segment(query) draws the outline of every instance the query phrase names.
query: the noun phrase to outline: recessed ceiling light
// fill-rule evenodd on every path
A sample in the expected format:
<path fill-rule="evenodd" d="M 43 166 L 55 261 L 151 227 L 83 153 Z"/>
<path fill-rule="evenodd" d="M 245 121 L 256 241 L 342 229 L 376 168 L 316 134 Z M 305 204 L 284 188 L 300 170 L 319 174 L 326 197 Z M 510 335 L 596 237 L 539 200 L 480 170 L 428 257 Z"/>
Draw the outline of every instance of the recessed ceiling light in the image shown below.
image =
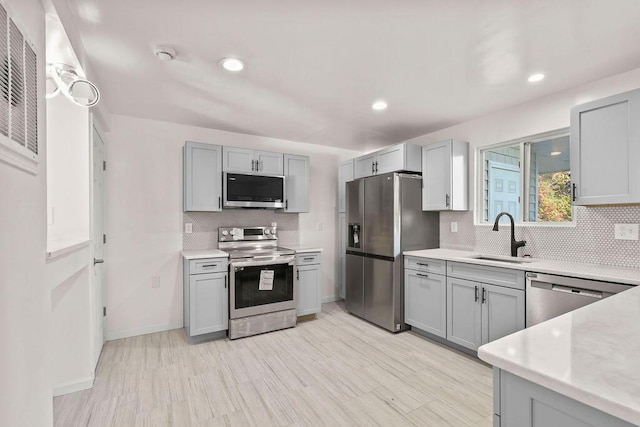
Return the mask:
<path fill-rule="evenodd" d="M 154 50 L 154 54 L 162 61 L 171 61 L 175 59 L 176 55 L 176 54 L 175 50 L 167 46 L 159 46 Z"/>
<path fill-rule="evenodd" d="M 220 62 L 220 63 L 224 69 L 235 72 L 243 70 L 245 66 L 243 61 L 239 59 L 235 58 L 223 58 Z"/>
<path fill-rule="evenodd" d="M 528 82 L 532 82 L 531 83 L 540 81 L 544 79 L 545 77 L 545 75 L 541 73 L 537 73 L 539 74 L 535 74 L 531 75 L 528 79 Z"/>
<path fill-rule="evenodd" d="M 560 151 L 554 151 L 549 153 L 551 154 L 549 155 L 553 156 L 557 156 L 563 153 Z"/>
<path fill-rule="evenodd" d="M 388 105 L 386 101 L 382 100 L 377 100 L 372 104 L 371 108 L 377 111 L 379 111 L 387 109 Z"/>

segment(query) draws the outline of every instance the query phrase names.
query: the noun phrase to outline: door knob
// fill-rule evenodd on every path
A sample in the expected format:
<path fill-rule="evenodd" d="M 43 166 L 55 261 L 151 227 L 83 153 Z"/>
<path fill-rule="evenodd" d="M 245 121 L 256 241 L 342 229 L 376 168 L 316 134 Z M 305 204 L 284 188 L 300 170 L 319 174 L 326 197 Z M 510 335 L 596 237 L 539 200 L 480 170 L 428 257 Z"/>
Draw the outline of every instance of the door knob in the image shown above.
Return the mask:
<path fill-rule="evenodd" d="M 103 259 L 98 259 L 94 258 L 93 261 L 94 265 L 99 264 L 105 263 Z"/>

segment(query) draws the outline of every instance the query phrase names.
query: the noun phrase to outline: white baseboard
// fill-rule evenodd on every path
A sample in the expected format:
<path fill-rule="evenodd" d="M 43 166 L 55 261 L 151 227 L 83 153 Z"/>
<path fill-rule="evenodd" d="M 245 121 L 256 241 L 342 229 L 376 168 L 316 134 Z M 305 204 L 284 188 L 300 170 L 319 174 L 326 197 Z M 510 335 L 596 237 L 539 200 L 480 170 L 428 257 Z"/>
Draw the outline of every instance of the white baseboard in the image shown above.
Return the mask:
<path fill-rule="evenodd" d="M 174 329 L 179 329 L 183 327 L 183 322 L 175 322 L 175 323 L 160 325 L 156 325 L 144 327 L 125 330 L 115 331 L 107 331 L 106 336 L 107 341 L 131 337 L 153 333 L 166 331 Z"/>
<path fill-rule="evenodd" d="M 321 301 L 322 303 L 326 303 L 338 301 L 342 300 L 344 299 L 336 295 L 331 295 L 333 296 L 322 297 Z"/>
<path fill-rule="evenodd" d="M 84 390 L 92 388 L 94 379 L 92 378 L 87 378 L 79 380 L 70 382 L 53 387 L 53 395 L 54 397 L 67 394 Z"/>

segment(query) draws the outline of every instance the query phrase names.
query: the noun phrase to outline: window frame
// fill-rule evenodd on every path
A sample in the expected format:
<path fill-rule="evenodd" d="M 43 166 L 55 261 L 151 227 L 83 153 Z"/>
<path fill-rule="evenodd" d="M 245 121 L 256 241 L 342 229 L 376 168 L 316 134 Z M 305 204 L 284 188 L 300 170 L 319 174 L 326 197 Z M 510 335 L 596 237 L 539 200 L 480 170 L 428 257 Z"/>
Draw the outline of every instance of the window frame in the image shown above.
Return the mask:
<path fill-rule="evenodd" d="M 576 207 L 572 204 L 572 210 L 571 221 L 556 222 L 550 221 L 524 221 L 525 215 L 529 212 L 528 208 L 530 195 L 528 189 L 530 173 L 531 173 L 530 156 L 530 150 L 525 146 L 541 142 L 566 136 L 570 136 L 570 127 L 565 127 L 528 136 L 489 145 L 476 147 L 476 213 L 474 216 L 474 225 L 485 226 L 493 226 L 494 222 L 490 219 L 486 221 L 484 219 L 485 201 L 484 194 L 485 193 L 484 160 L 483 152 L 488 150 L 508 147 L 518 145 L 520 148 L 520 155 L 519 164 L 524 166 L 520 166 L 520 213 L 518 218 L 514 218 L 516 225 L 520 226 L 535 227 L 576 227 Z"/>

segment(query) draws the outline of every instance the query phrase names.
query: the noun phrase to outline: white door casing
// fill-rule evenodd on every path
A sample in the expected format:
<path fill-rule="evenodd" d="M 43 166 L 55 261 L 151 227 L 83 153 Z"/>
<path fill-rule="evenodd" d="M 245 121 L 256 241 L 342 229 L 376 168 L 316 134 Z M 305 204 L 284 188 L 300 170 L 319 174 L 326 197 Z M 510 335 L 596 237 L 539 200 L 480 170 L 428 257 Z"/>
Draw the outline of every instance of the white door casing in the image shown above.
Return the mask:
<path fill-rule="evenodd" d="M 91 220 L 92 226 L 91 236 L 92 258 L 90 263 L 92 267 L 91 284 L 91 344 L 92 362 L 95 370 L 104 342 L 104 319 L 103 308 L 106 304 L 104 280 L 105 274 L 105 267 L 103 263 L 94 263 L 94 260 L 104 260 L 105 225 L 104 221 L 106 208 L 105 173 L 105 144 L 98 127 L 92 118 L 91 134 L 92 146 L 92 202 L 91 206 L 92 216 Z"/>

